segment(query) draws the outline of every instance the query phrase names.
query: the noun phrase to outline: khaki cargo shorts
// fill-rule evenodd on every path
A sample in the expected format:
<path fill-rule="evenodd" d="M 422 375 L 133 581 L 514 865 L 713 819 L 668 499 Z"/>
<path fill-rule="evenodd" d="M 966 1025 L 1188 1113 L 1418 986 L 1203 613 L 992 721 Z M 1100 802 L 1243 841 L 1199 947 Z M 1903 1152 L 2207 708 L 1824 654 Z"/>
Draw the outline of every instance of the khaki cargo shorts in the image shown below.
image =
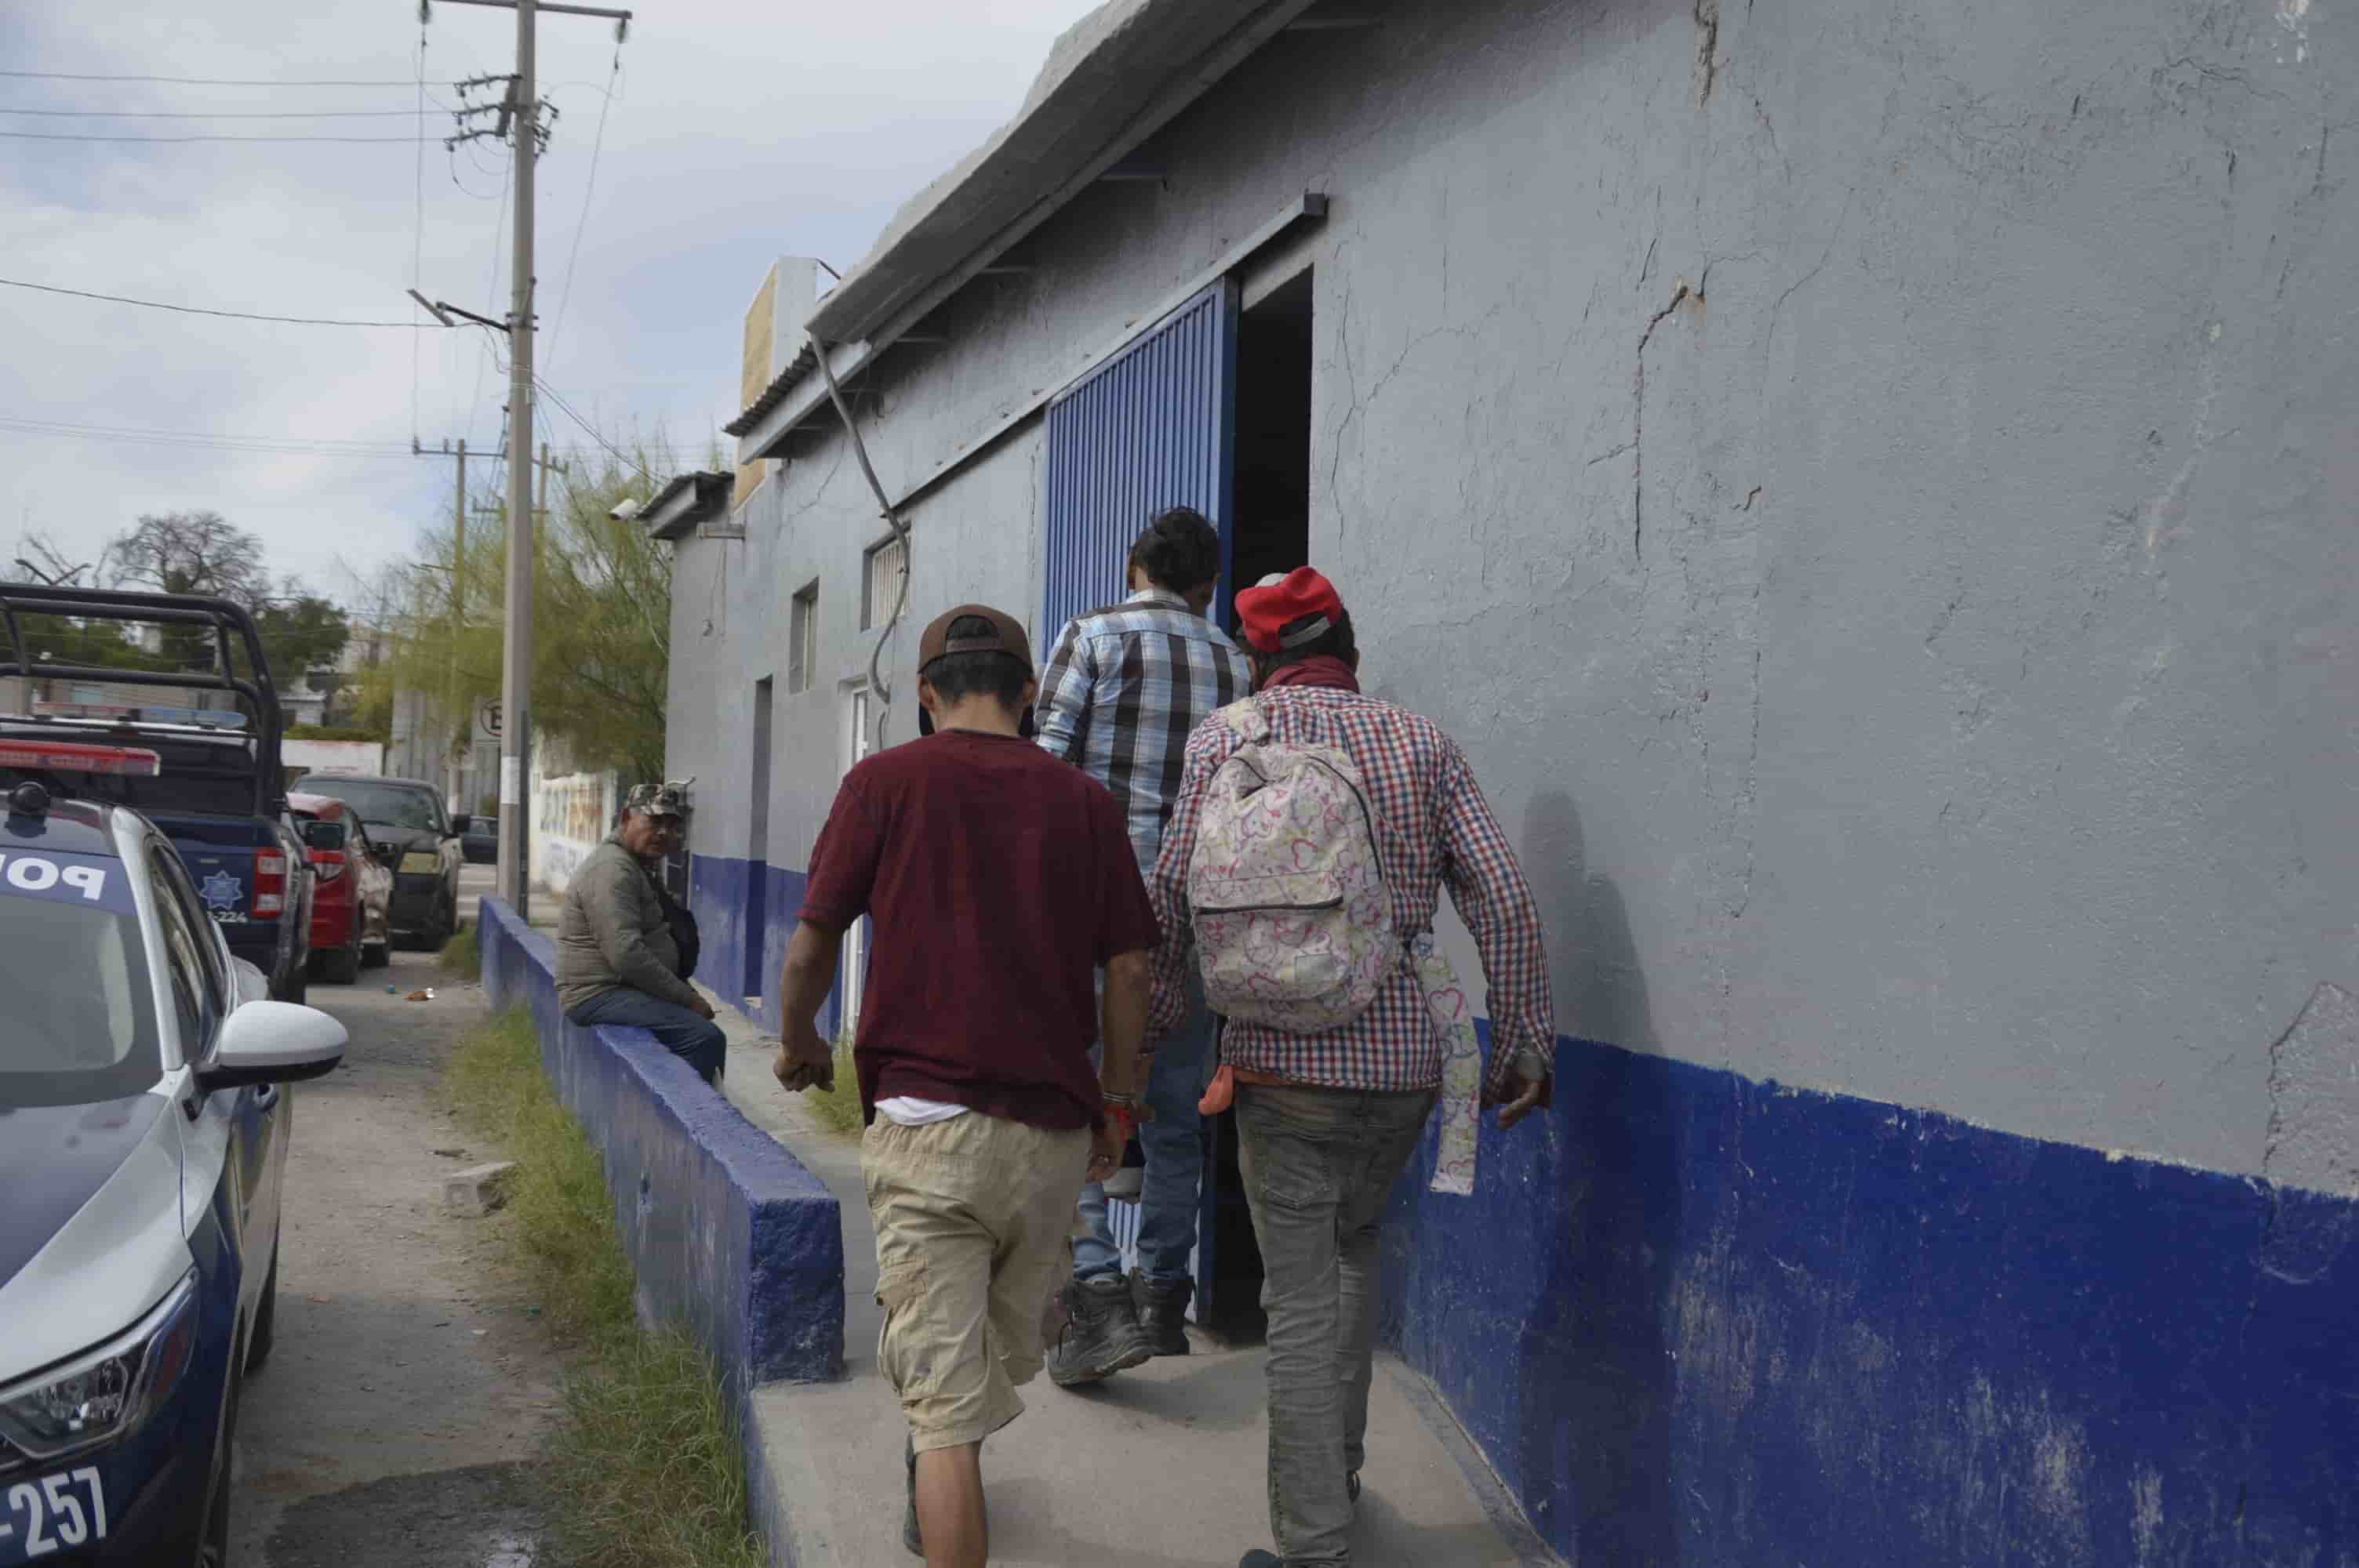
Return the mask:
<path fill-rule="evenodd" d="M 1037 1375 L 1043 1364 L 1042 1306 L 1071 1271 L 1070 1236 L 1093 1141 L 1088 1130 L 1054 1131 L 973 1111 L 932 1124 L 905 1128 L 878 1116 L 863 1137 L 862 1171 L 875 1234 L 879 1273 L 876 1299 L 885 1311 L 878 1350 L 880 1369 L 900 1400 L 918 1452 L 975 1444 L 1015 1419 L 1025 1407 L 1014 1390 Z"/>

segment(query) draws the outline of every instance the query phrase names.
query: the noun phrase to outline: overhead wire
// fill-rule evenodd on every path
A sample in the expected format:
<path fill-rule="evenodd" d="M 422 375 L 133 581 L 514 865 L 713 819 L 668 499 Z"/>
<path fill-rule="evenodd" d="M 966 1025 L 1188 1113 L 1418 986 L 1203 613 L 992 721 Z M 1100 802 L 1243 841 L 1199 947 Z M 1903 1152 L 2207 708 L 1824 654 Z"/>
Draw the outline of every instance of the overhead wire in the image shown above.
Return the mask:
<path fill-rule="evenodd" d="M 115 427 L 47 420 L 0 415 L 0 434 L 144 446 L 227 454 L 332 458 L 340 460 L 408 460 L 417 455 L 417 448 L 406 442 L 292 435 L 239 434 Z M 602 446 L 550 443 L 551 454 L 566 458 L 589 458 L 609 449 Z M 494 454 L 492 493 L 502 492 L 497 479 L 506 457 Z M 651 448 L 671 453 L 679 450 L 667 443 L 647 443 Z"/>
<path fill-rule="evenodd" d="M 48 133 L 0 130 L 0 138 L 54 142 L 136 144 L 258 143 L 313 143 L 406 145 L 419 139 L 412 136 L 377 136 L 315 135 L 256 135 L 201 134 L 183 135 L 147 135 Z"/>
<path fill-rule="evenodd" d="M 269 120 L 321 118 L 382 118 L 408 117 L 413 112 L 408 109 L 377 110 L 251 111 L 161 112 L 0 107 L 0 114 L 33 117 L 72 118 L 196 119 L 239 119 Z"/>
<path fill-rule="evenodd" d="M 506 247 L 502 243 L 506 226 L 507 205 L 513 185 L 513 165 L 504 171 L 499 208 L 494 232 L 491 274 L 486 293 L 487 302 L 497 301 L 501 263 Z M 473 433 L 474 416 L 482 402 L 484 367 L 498 363 L 498 334 L 485 332 L 479 339 L 480 356 L 474 387 L 466 408 L 466 422 L 469 434 Z"/>
<path fill-rule="evenodd" d="M 395 330 L 444 330 L 440 322 L 372 320 L 313 318 L 191 307 L 0 277 L 0 286 L 185 314 L 288 324 Z"/>
<path fill-rule="evenodd" d="M 616 93 L 614 90 L 619 79 L 622 41 L 618 37 L 597 124 L 584 188 L 582 204 L 569 254 L 560 293 L 558 307 L 541 354 L 542 364 L 547 365 L 552 357 L 555 341 L 564 321 L 581 246 L 590 211 L 608 114 Z"/>
<path fill-rule="evenodd" d="M 411 83 L 405 80 L 392 81 L 357 80 L 344 81 L 272 79 L 223 79 L 172 76 L 74 73 L 10 70 L 0 70 L 0 78 L 11 79 L 259 87 L 408 87 Z"/>
<path fill-rule="evenodd" d="M 419 301 L 422 292 L 422 262 L 425 206 L 425 71 L 428 44 L 428 27 L 422 10 L 417 57 L 417 121 L 419 137 L 414 169 L 415 214 L 413 234 L 413 260 L 411 289 L 413 322 L 425 308 Z M 421 434 L 422 339 L 412 337 L 412 441 L 415 446 Z"/>
<path fill-rule="evenodd" d="M 623 451 L 610 441 L 553 387 L 537 374 L 532 377 L 534 386 L 562 411 L 610 456 L 635 470 L 650 483 L 658 485 L 662 482 L 637 459 Z"/>

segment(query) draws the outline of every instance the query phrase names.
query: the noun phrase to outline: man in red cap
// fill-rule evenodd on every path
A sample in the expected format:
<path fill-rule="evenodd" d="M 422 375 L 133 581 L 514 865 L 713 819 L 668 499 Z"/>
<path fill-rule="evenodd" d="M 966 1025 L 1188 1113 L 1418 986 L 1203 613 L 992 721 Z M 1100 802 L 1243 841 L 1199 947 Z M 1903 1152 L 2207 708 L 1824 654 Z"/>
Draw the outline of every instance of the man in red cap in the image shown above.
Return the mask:
<path fill-rule="evenodd" d="M 1260 763 L 1310 748 L 1354 771 L 1373 816 L 1366 839 L 1390 910 L 1371 917 L 1401 947 L 1397 960 L 1373 953 L 1373 1000 L 1343 1022 L 1305 1033 L 1231 1013 L 1222 1039 L 1223 1078 L 1234 1087 L 1241 1172 L 1264 1262 L 1268 1353 L 1270 1522 L 1279 1552 L 1249 1552 L 1241 1568 L 1347 1563 L 1353 1506 L 1359 1495 L 1377 1291 L 1378 1218 L 1439 1100 L 1443 1111 L 1437 1187 L 1471 1190 L 1479 1095 L 1509 1128 L 1545 1101 L 1556 1033 L 1538 913 L 1516 857 L 1456 743 L 1427 719 L 1362 693 L 1354 624 L 1331 582 L 1307 567 L 1237 594 L 1236 606 L 1256 667 L 1256 696 L 1194 730 L 1151 885 L 1164 938 L 1156 958 L 1151 1032 L 1179 1022 L 1198 954 L 1189 891 L 1201 833 L 1217 828 L 1216 775 L 1247 746 Z M 1458 986 L 1430 934 L 1444 887 L 1473 937 L 1487 982 L 1494 1048 L 1486 1075 Z"/>
<path fill-rule="evenodd" d="M 1024 1409 L 1015 1390 L 1042 1368 L 1042 1305 L 1070 1268 L 1069 1238 L 1082 1182 L 1110 1173 L 1129 1135 L 1157 928 L 1119 806 L 1106 788 L 1047 753 L 1022 733 L 1036 687 L 1026 630 L 1003 612 L 970 604 L 938 617 L 919 640 L 919 690 L 926 737 L 869 756 L 845 777 L 812 853 L 810 881 L 783 969 L 785 1037 L 774 1072 L 789 1091 L 833 1084 L 832 1054 L 814 1022 L 835 982 L 842 931 L 866 914 L 875 935 L 854 1057 L 865 1119 L 862 1166 L 875 1230 L 884 1323 L 878 1359 L 910 1426 L 905 1543 L 935 1568 L 983 1568 L 988 1547 L 979 1446 Z M 1090 1058 L 1096 1039 L 1105 1042 L 1102 1076 Z"/>

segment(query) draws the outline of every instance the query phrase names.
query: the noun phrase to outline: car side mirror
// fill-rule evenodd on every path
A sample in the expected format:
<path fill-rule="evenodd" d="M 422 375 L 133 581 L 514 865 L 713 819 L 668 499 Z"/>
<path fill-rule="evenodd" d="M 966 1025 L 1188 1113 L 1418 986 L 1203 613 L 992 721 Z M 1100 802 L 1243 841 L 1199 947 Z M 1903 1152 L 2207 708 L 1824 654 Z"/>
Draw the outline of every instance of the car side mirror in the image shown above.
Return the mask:
<path fill-rule="evenodd" d="M 302 1005 L 257 1000 L 235 1009 L 222 1025 L 212 1050 L 196 1074 L 197 1086 L 203 1091 L 317 1078 L 334 1069 L 344 1056 L 348 1037 L 345 1026 L 326 1013 Z"/>
<path fill-rule="evenodd" d="M 302 824 L 302 838 L 308 848 L 321 850 L 340 851 L 346 847 L 347 830 L 342 823 L 314 820 Z"/>
<path fill-rule="evenodd" d="M 457 815 L 451 818 L 450 832 L 451 836 L 462 837 L 473 831 L 473 818 L 466 815 Z"/>

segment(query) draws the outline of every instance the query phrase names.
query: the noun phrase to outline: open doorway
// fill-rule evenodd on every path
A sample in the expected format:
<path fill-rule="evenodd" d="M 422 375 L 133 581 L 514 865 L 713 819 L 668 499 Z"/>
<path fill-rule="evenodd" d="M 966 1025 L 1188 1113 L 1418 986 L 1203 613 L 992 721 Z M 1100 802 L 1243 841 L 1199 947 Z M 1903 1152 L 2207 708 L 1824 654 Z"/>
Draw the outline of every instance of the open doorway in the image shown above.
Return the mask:
<path fill-rule="evenodd" d="M 1250 587 L 1264 576 L 1308 565 L 1313 316 L 1312 272 L 1307 267 L 1240 312 L 1236 370 L 1232 589 Z"/>
<path fill-rule="evenodd" d="M 1231 557 L 1223 612 L 1228 628 L 1234 633 L 1234 592 L 1266 577 L 1309 564 L 1313 298 L 1311 271 L 1303 269 L 1239 312 L 1236 352 Z M 1259 1299 L 1264 1271 L 1245 1196 L 1237 1158 L 1234 1111 L 1212 1119 L 1205 1129 L 1207 1165 L 1200 1216 L 1198 1272 L 1200 1293 L 1193 1312 L 1199 1323 L 1233 1340 L 1256 1340 L 1265 1326 Z"/>
<path fill-rule="evenodd" d="M 740 992 L 750 1009 L 757 1006 L 765 987 L 765 952 L 766 937 L 766 898 L 774 679 L 765 676 L 755 686 L 749 806 L 746 933 Z"/>

